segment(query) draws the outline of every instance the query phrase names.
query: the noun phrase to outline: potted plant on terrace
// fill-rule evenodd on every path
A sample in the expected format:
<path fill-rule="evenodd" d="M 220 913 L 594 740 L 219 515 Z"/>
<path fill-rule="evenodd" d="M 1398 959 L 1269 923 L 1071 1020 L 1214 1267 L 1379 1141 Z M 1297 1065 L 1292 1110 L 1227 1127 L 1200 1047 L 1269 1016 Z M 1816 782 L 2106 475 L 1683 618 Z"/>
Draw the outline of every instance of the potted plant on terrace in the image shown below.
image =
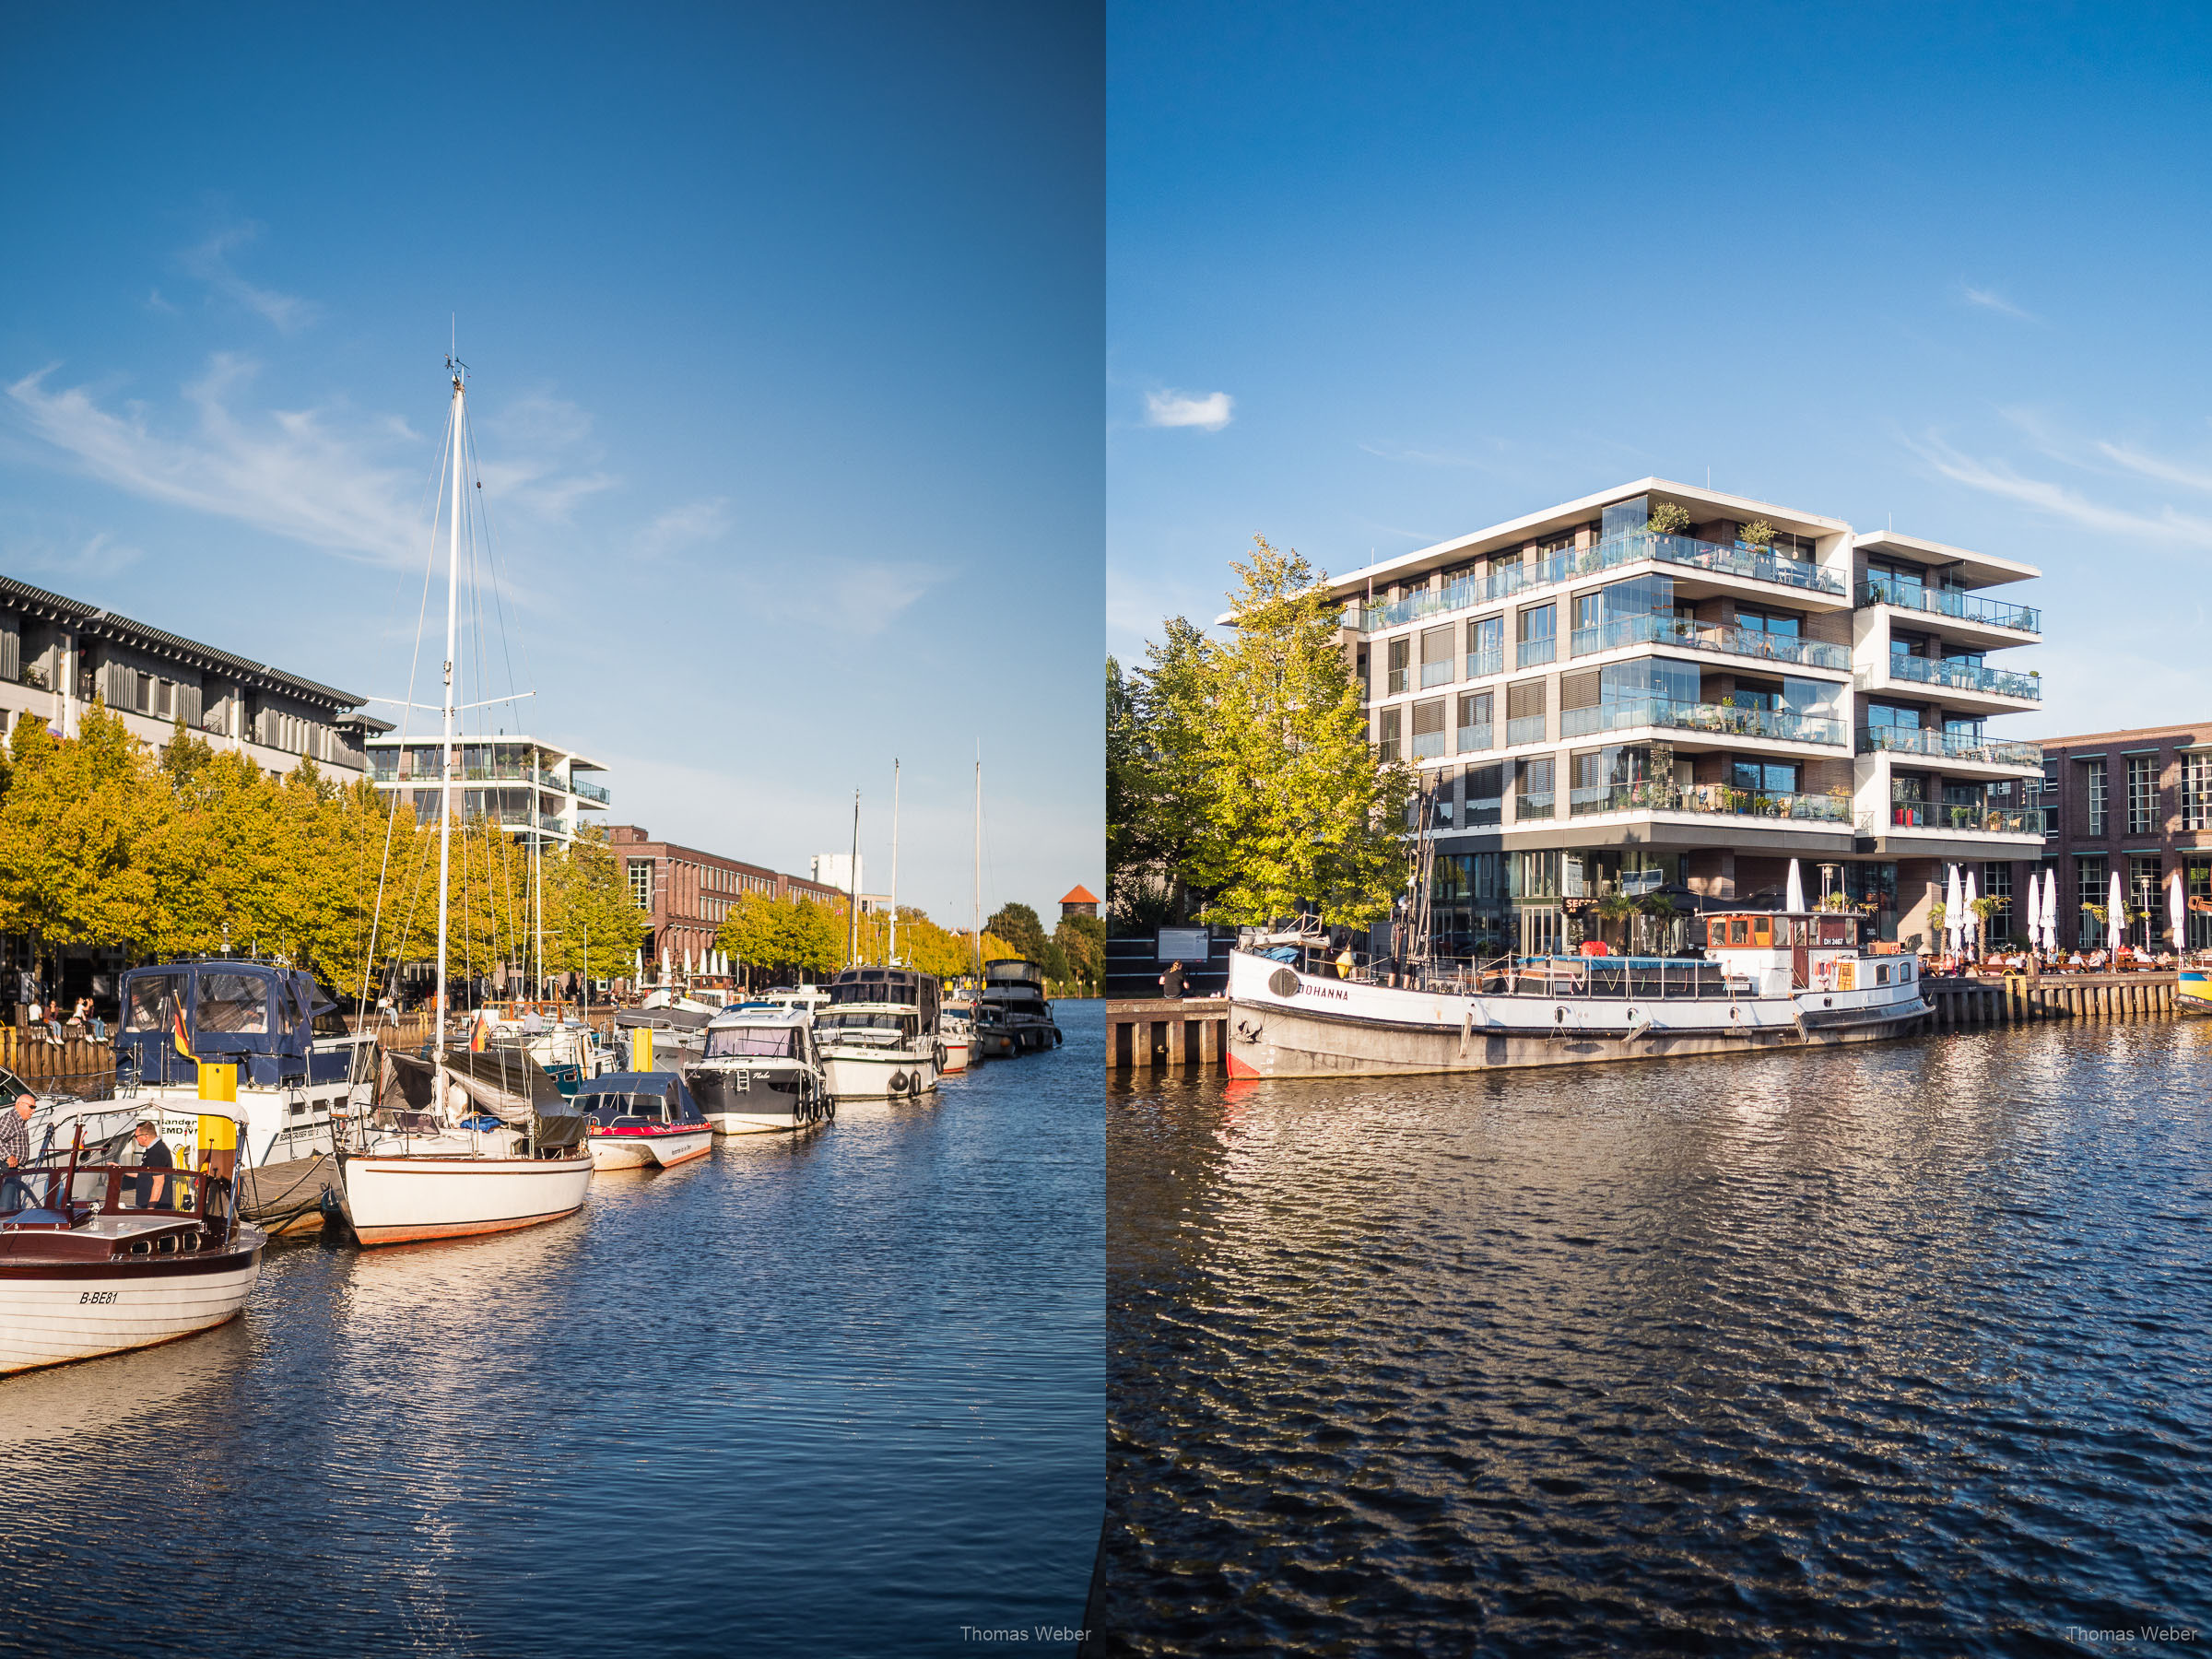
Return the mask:
<path fill-rule="evenodd" d="M 1752 547 L 1763 550 L 1771 548 L 1776 532 L 1771 524 L 1762 519 L 1751 522 L 1741 528 L 1738 539 Z"/>
<path fill-rule="evenodd" d="M 1680 535 L 1687 531 L 1690 524 L 1690 516 L 1687 510 L 1675 502 L 1662 501 L 1652 507 L 1645 529 L 1655 535 Z"/>

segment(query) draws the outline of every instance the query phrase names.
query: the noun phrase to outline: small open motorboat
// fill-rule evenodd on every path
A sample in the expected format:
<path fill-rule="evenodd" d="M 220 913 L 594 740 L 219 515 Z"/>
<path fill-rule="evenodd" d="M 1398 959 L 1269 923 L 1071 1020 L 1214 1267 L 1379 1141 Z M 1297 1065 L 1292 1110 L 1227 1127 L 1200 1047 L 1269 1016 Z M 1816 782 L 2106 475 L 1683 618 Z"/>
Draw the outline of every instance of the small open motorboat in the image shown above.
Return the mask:
<path fill-rule="evenodd" d="M 622 1072 L 596 1077 L 574 1099 L 575 1109 L 589 1118 L 588 1140 L 594 1165 L 599 1169 L 669 1167 L 706 1155 L 712 1149 L 713 1130 L 695 1102 L 680 1074 L 657 1072 Z"/>
<path fill-rule="evenodd" d="M 237 1316 L 257 1281 L 266 1234 L 239 1218 L 230 1180 L 208 1171 L 161 1171 L 79 1162 L 75 1151 L 62 1160 L 24 1167 L 0 1192 L 0 1375 L 167 1343 L 221 1324 Z"/>

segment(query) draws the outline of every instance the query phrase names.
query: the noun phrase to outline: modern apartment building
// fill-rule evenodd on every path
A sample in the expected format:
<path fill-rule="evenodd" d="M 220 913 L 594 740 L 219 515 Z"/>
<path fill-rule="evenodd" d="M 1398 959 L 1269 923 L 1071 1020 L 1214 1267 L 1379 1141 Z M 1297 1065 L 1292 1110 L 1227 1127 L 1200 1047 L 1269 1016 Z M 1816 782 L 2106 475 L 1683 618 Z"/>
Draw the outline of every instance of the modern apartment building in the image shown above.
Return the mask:
<path fill-rule="evenodd" d="M 2041 806 L 2045 837 L 2040 858 L 2003 866 L 2006 893 L 2023 892 L 2029 876 L 2054 870 L 2059 887 L 2062 943 L 2095 946 L 2106 941 L 2106 924 L 2080 907 L 2107 904 L 2112 874 L 2119 873 L 2130 911 L 2148 912 L 2127 930 L 2131 941 L 2153 949 L 2166 947 L 2170 940 L 2166 880 L 2174 871 L 2183 874 L 2187 901 L 2184 946 L 2191 950 L 2212 949 L 2212 721 L 2046 739 L 2035 805 Z"/>
<path fill-rule="evenodd" d="M 586 811 L 605 810 L 612 799 L 606 786 L 583 773 L 606 771 L 603 766 L 575 752 L 524 735 L 470 738 L 455 742 L 455 781 L 461 816 L 469 818 L 490 818 L 519 837 L 541 836 L 548 844 L 573 841 Z M 436 821 L 442 773 L 438 737 L 399 736 L 386 731 L 367 741 L 371 774 L 379 788 L 408 796 L 421 821 Z"/>
<path fill-rule="evenodd" d="M 28 711 L 65 735 L 75 735 L 85 710 L 97 699 L 135 735 L 155 747 L 169 742 L 178 721 L 216 746 L 243 753 L 272 774 L 286 774 L 305 757 L 347 782 L 365 772 L 364 740 L 385 725 L 359 712 L 364 698 L 10 579 L 0 577 L 0 717 L 8 726 Z"/>
<path fill-rule="evenodd" d="M 641 826 L 615 826 L 607 832 L 614 854 L 622 862 L 645 930 L 641 954 L 648 979 L 656 979 L 662 959 L 677 970 L 709 962 L 722 924 L 743 894 L 757 890 L 779 900 L 803 895 L 824 900 L 841 900 L 845 895 L 834 887 L 679 844 L 653 841 Z M 701 965 L 698 971 L 718 971 Z"/>
<path fill-rule="evenodd" d="M 1412 762 L 1432 792 L 1432 927 L 1437 948 L 1457 955 L 1553 951 L 1624 927 L 1599 915 L 1606 897 L 1665 895 L 1678 912 L 1779 900 L 1794 857 L 1814 899 L 1833 890 L 1870 908 L 1880 939 L 1912 942 L 1951 862 L 2001 863 L 2040 853 L 2043 838 L 2026 794 L 2044 759 L 2038 746 L 1989 735 L 1991 718 L 2039 706 L 2038 677 L 1990 665 L 1993 653 L 2040 640 L 2039 614 L 1983 592 L 2040 574 L 2023 563 L 1711 490 L 1649 477 L 1341 575 L 1330 589 L 1346 606 L 1343 644 L 1367 695 L 1379 751 Z M 1680 918 L 1641 938 L 1686 942 Z"/>

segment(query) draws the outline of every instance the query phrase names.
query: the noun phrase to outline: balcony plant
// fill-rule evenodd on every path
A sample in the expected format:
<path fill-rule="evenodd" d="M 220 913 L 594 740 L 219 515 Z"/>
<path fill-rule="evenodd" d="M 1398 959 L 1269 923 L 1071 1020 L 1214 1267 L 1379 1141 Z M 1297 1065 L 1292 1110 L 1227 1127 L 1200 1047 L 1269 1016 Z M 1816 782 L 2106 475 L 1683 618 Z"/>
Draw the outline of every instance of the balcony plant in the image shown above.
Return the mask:
<path fill-rule="evenodd" d="M 1646 527 L 1652 533 L 1661 535 L 1677 535 L 1685 533 L 1691 523 L 1688 512 L 1677 503 L 1663 501 L 1654 505 L 1651 510 Z"/>
<path fill-rule="evenodd" d="M 1738 539 L 1751 547 L 1762 549 L 1770 548 L 1776 533 L 1774 526 L 1763 519 L 1751 522 L 1741 528 Z"/>

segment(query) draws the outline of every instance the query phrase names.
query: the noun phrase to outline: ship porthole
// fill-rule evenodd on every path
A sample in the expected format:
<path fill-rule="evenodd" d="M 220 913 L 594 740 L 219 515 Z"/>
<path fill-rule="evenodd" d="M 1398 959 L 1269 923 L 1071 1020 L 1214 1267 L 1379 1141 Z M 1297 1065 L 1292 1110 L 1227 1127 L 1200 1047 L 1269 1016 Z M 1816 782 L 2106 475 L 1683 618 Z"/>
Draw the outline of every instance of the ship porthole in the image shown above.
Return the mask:
<path fill-rule="evenodd" d="M 1287 998 L 1294 997 L 1298 992 L 1300 984 L 1297 975 L 1287 967 L 1278 967 L 1270 974 L 1267 983 L 1271 992 L 1280 997 Z"/>

